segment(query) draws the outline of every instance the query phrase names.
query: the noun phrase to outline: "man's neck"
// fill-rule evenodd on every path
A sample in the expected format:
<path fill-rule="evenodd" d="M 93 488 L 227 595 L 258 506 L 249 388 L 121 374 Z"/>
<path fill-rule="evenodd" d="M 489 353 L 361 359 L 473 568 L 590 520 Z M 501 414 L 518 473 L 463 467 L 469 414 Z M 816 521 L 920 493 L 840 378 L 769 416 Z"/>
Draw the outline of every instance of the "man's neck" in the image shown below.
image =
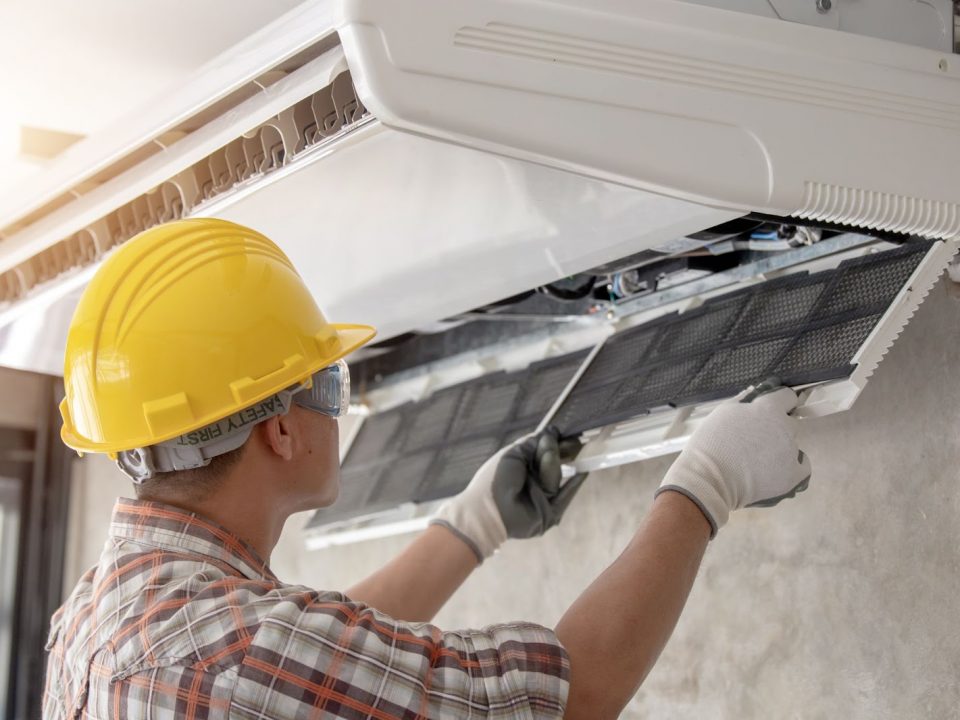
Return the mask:
<path fill-rule="evenodd" d="M 271 554 L 278 541 L 289 514 L 280 509 L 271 499 L 245 493 L 225 492 L 214 494 L 202 500 L 195 500 L 180 498 L 142 498 L 148 500 L 155 500 L 178 507 L 213 521 L 222 526 L 248 543 L 268 566 Z"/>

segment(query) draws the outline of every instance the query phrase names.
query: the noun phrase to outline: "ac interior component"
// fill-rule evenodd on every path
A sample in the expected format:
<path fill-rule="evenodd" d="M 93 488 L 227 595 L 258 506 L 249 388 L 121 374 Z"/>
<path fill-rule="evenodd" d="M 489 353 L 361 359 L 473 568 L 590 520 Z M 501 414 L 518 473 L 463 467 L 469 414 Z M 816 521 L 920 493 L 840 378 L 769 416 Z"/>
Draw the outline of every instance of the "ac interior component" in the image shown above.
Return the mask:
<path fill-rule="evenodd" d="M 590 322 L 603 314 L 614 317 L 637 313 L 641 306 L 666 304 L 686 296 L 702 295 L 705 291 L 820 257 L 878 241 L 870 236 L 743 218 L 730 222 L 597 267 L 568 278 L 506 298 L 366 347 L 351 362 L 352 374 L 361 386 L 379 383 L 381 378 L 488 346 L 514 342 L 529 342 L 536 336 L 567 335 L 570 326 Z"/>
<path fill-rule="evenodd" d="M 356 0 L 345 5 L 340 36 L 363 101 L 387 125 L 711 205 L 940 238 L 960 236 L 960 190 L 955 180 L 960 160 L 960 60 L 944 52 L 675 0 L 570 2 L 566 0 L 416 0 L 401 4 L 385 0 Z M 417 32 L 410 32 L 410 17 L 418 17 Z"/>
<path fill-rule="evenodd" d="M 553 314 L 565 309 L 541 295 L 534 295 L 516 304 L 495 308 L 495 311 L 465 313 L 444 324 L 437 323 L 423 331 L 392 339 L 351 357 L 351 378 L 358 387 L 376 386 L 386 376 L 394 378 L 406 371 L 416 371 L 432 364 L 461 356 L 472 351 L 482 352 L 484 348 L 509 343 L 528 343 L 534 337 L 548 338 L 566 330 L 574 323 L 590 321 L 590 316 L 572 313 L 590 306 L 589 301 L 577 306 L 567 315 Z"/>
<path fill-rule="evenodd" d="M 924 241 L 845 260 L 833 268 L 816 272 L 802 271 L 713 297 L 697 307 L 642 323 L 643 315 L 618 320 L 619 330 L 595 347 L 539 363 L 516 373 L 498 373 L 436 391 L 426 399 L 370 415 L 364 422 L 344 461 L 341 501 L 316 513 L 308 525 L 308 546 L 317 547 L 423 527 L 438 500 L 461 490 L 482 462 L 510 440 L 549 423 L 568 436 L 579 435 L 587 442 L 573 465 L 574 470 L 589 471 L 680 450 L 690 433 L 716 402 L 774 374 L 802 391 L 801 415 L 821 415 L 849 408 L 883 355 L 957 250 L 958 243 Z"/>

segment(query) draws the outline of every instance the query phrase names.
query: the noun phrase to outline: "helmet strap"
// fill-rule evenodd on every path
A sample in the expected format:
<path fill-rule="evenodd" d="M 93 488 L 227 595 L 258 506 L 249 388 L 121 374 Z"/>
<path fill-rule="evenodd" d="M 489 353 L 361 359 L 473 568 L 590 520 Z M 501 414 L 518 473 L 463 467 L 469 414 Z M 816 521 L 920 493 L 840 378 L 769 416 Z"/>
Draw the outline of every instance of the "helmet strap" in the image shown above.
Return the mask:
<path fill-rule="evenodd" d="M 277 393 L 255 404 L 206 426 L 152 446 L 122 451 L 117 454 L 117 465 L 135 484 L 141 485 L 158 474 L 192 469 L 207 466 L 213 458 L 237 449 L 244 444 L 257 424 L 277 415 L 285 414 L 289 411 L 293 395 L 301 388 L 297 386 Z"/>

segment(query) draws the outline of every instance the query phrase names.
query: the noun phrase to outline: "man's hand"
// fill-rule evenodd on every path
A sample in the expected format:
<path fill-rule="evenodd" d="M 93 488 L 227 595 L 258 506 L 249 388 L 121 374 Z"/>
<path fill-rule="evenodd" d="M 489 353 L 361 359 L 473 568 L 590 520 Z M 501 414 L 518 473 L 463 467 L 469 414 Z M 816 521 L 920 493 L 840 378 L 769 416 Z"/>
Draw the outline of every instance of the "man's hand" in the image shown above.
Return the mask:
<path fill-rule="evenodd" d="M 772 391 L 771 385 L 760 385 L 719 406 L 696 431 L 663 480 L 656 494 L 671 490 L 682 493 L 698 505 L 711 524 L 713 537 L 726 522 L 730 511 L 744 507 L 771 506 L 806 489 L 811 473 L 809 460 L 799 449 L 795 438 L 798 421 L 788 414 L 797 406 L 797 396 L 790 388 L 782 387 Z"/>
<path fill-rule="evenodd" d="M 586 474 L 576 475 L 561 486 L 561 446 L 556 428 L 548 428 L 545 432 L 529 436 L 495 454 L 479 469 L 468 487 L 441 507 L 432 522 L 446 527 L 463 540 L 473 551 L 481 562 L 509 538 L 527 538 L 541 535 L 548 529 L 559 523 L 561 517 L 586 478 Z M 579 450 L 579 443 L 574 448 L 565 442 L 562 450 L 572 455 Z"/>

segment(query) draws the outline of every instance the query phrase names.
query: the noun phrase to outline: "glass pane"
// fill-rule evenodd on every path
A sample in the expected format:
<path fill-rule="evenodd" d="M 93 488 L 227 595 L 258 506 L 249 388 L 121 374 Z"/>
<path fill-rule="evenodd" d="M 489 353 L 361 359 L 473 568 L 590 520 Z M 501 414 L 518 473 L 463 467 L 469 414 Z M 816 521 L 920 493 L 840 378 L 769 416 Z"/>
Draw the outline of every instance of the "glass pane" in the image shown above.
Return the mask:
<path fill-rule="evenodd" d="M 7 478 L 0 477 L 0 718 L 7 717 L 8 688 L 13 628 L 13 616 L 16 593 L 16 580 L 19 538 L 20 486 L 18 481 Z"/>

